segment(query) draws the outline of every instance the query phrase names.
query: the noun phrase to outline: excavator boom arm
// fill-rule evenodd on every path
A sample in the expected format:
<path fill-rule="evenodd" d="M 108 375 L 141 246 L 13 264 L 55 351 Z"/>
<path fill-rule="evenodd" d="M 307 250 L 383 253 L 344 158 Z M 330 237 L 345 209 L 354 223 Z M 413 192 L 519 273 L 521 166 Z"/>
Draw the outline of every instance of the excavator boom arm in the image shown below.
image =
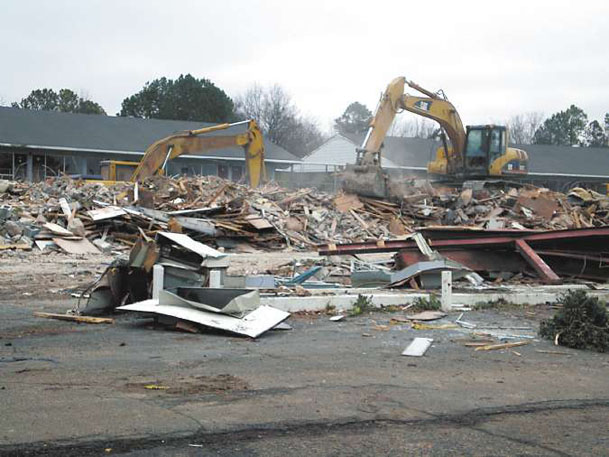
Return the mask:
<path fill-rule="evenodd" d="M 393 80 L 389 83 L 378 104 L 374 115 L 361 148 L 368 153 L 375 154 L 379 153 L 386 135 L 400 107 L 401 99 L 404 93 L 405 78 L 399 77 Z"/>
<path fill-rule="evenodd" d="M 159 173 L 168 161 L 185 154 L 196 155 L 206 155 L 209 151 L 237 146 L 242 146 L 245 150 L 246 168 L 250 186 L 256 188 L 265 177 L 264 156 L 264 143 L 262 133 L 254 120 L 245 121 L 248 125 L 248 130 L 242 133 L 231 135 L 204 136 L 208 133 L 229 128 L 242 123 L 228 124 L 221 124 L 196 130 L 177 133 L 157 141 L 148 148 L 131 178 L 133 182 L 142 180 Z"/>
<path fill-rule="evenodd" d="M 466 133 L 459 115 L 454 106 L 449 101 L 439 98 L 433 98 L 414 96 L 406 94 L 401 98 L 401 107 L 405 110 L 425 117 L 436 121 L 445 131 L 451 143 L 453 149 L 456 154 L 461 154 L 464 147 Z"/>
<path fill-rule="evenodd" d="M 397 77 L 389 83 L 378 104 L 364 140 L 361 146 L 357 151 L 357 160 L 355 165 L 348 166 L 343 176 L 343 188 L 356 194 L 378 197 L 386 196 L 390 191 L 388 184 L 388 176 L 381 167 L 381 149 L 388 131 L 397 113 L 403 110 L 409 111 L 436 121 L 443 128 L 451 142 L 451 148 L 445 143 L 444 147 L 437 150 L 446 166 L 442 169 L 452 172 L 460 168 L 463 162 L 463 153 L 466 134 L 459 116 L 455 108 L 442 94 L 429 91 L 403 77 Z M 406 85 L 426 96 L 405 95 L 404 89 Z"/>
<path fill-rule="evenodd" d="M 402 109 L 428 118 L 438 122 L 446 132 L 456 154 L 462 154 L 465 140 L 465 130 L 456 108 L 448 101 L 436 94 L 427 90 L 403 77 L 398 77 L 391 81 L 382 95 L 361 148 L 369 154 L 379 154 L 382 144 L 397 113 Z M 406 85 L 426 95 L 426 97 L 413 96 L 403 93 Z"/>

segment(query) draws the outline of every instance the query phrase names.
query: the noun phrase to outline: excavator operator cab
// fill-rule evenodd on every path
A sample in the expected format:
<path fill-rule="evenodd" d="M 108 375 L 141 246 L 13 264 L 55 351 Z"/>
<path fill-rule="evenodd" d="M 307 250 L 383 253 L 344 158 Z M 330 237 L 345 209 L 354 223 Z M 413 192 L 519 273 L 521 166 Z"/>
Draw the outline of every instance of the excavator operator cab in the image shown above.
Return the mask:
<path fill-rule="evenodd" d="M 490 166 L 495 160 L 505 154 L 507 145 L 507 141 L 506 128 L 501 126 L 489 125 L 481 126 L 467 126 L 464 160 L 465 160 L 464 169 L 466 175 L 473 176 L 478 175 L 483 176 L 487 174 Z"/>

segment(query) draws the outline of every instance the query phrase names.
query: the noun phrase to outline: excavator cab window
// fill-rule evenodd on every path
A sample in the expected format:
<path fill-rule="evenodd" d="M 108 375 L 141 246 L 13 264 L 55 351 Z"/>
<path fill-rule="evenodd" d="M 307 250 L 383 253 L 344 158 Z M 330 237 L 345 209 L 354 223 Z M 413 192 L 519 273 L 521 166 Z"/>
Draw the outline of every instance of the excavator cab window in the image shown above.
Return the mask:
<path fill-rule="evenodd" d="M 491 163 L 505 152 L 505 130 L 498 128 L 492 128 L 490 136 L 490 146 L 489 150 L 490 154 L 490 163 Z"/>
<path fill-rule="evenodd" d="M 486 155 L 487 132 L 481 129 L 474 130 L 470 130 L 467 139 L 466 155 L 468 158 L 481 157 L 485 157 Z"/>
<path fill-rule="evenodd" d="M 466 164 L 466 168 L 465 172 L 470 175 L 484 174 L 486 169 L 488 168 L 489 150 L 489 129 L 483 128 L 468 128 L 466 139 L 465 158 Z"/>
<path fill-rule="evenodd" d="M 506 149 L 506 131 L 504 127 L 488 126 L 476 126 L 467 128 L 465 155 L 466 163 L 466 173 L 470 175 L 486 175 L 491 164 L 505 153 Z"/>

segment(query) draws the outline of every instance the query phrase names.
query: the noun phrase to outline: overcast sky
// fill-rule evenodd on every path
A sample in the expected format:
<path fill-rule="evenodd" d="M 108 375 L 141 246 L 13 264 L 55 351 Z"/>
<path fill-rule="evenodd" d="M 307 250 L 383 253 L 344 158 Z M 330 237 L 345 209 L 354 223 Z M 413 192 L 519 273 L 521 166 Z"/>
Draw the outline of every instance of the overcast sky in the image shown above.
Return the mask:
<path fill-rule="evenodd" d="M 443 89 L 458 109 L 466 124 L 503 121 L 511 115 L 538 110 L 548 115 L 576 103 L 592 118 L 600 118 L 609 108 L 609 2 L 597 1 L 439 1 L 360 1 L 310 0 L 304 1 L 104 0 L 1 0 L 0 35 L 2 62 L 0 74 L 0 100 L 5 104 L 22 99 L 34 88 L 69 88 L 85 94 L 102 105 L 110 115 L 119 111 L 122 99 L 140 90 L 145 82 L 163 76 L 174 78 L 184 72 L 209 79 L 233 97 L 255 82 L 264 85 L 278 83 L 290 93 L 297 106 L 327 130 L 350 102 L 358 100 L 373 109 L 382 90 L 393 77 L 403 75 L 429 89 Z"/>

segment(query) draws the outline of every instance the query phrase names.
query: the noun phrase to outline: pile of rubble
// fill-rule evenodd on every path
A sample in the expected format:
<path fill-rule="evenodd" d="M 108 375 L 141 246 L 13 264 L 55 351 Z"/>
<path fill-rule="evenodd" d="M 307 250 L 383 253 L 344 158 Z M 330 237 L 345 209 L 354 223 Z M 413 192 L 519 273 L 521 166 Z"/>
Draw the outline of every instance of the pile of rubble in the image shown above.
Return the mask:
<path fill-rule="evenodd" d="M 609 197 L 590 190 L 575 188 L 566 194 L 532 186 L 512 187 L 482 187 L 480 182 L 473 183 L 475 187 L 458 190 L 448 187 L 433 187 L 425 182 L 420 185 L 411 187 L 408 194 L 404 195 L 401 209 L 403 217 L 409 218 L 411 224 L 422 226 L 438 225 L 447 226 L 470 226 L 487 229 L 522 229 L 555 230 L 581 228 L 609 225 Z"/>
<path fill-rule="evenodd" d="M 461 189 L 434 187 L 425 182 L 411 186 L 399 201 L 392 202 L 343 194 L 332 195 L 313 189 L 287 190 L 272 183 L 255 189 L 216 177 L 151 178 L 142 184 L 118 183 L 108 186 L 100 183 L 77 181 L 65 177 L 34 184 L 0 181 L 0 249 L 58 249 L 74 253 L 111 252 L 129 250 L 142 235 L 152 236 L 159 231 L 186 233 L 194 239 L 222 248 L 248 249 L 252 246 L 261 249 L 283 249 L 287 247 L 310 250 L 320 244 L 349 243 L 400 237 L 412 233 L 422 227 L 439 226 L 467 226 L 488 229 L 538 229 L 551 230 L 609 225 L 609 197 L 587 190 L 574 188 L 568 195 L 532 187 L 501 189 L 474 188 Z"/>

